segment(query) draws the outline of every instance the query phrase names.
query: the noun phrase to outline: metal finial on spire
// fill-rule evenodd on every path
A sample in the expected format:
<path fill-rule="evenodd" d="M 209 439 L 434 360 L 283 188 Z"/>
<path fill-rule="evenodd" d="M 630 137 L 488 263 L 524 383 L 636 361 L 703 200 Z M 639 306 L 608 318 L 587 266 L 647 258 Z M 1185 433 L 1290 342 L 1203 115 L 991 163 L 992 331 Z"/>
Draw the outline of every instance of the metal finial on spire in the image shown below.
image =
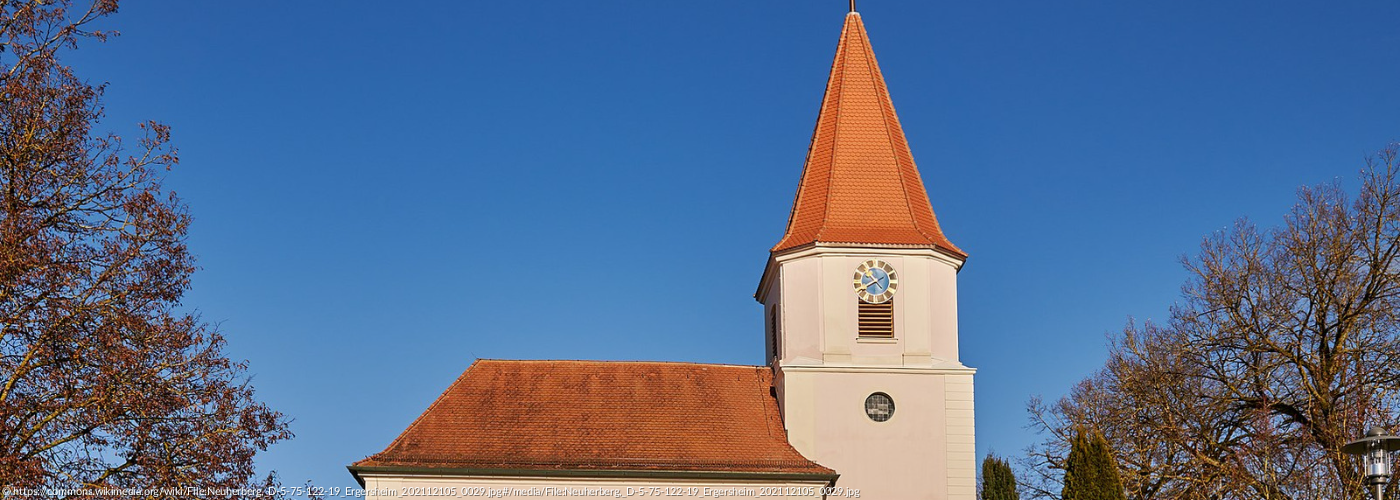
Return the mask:
<path fill-rule="evenodd" d="M 849 0 L 849 11 L 852 12 L 856 12 L 856 4 L 855 0 Z"/>

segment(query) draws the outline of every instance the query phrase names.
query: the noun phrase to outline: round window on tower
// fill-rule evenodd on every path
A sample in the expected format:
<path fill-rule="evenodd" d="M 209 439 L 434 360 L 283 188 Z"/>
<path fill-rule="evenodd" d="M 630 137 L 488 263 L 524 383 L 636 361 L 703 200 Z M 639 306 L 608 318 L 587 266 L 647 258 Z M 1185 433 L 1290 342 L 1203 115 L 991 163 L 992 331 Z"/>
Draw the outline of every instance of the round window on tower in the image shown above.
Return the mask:
<path fill-rule="evenodd" d="M 888 421 L 892 416 L 895 410 L 894 402 L 890 396 L 881 392 L 877 392 L 868 396 L 865 401 L 865 411 L 868 417 L 877 422 L 881 422 Z"/>

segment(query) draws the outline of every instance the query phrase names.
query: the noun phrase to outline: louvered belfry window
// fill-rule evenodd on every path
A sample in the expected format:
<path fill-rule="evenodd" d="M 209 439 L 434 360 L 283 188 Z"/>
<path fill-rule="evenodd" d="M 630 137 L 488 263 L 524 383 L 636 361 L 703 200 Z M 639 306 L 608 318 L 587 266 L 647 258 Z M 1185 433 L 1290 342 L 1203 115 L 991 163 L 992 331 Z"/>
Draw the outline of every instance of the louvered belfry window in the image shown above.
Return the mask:
<path fill-rule="evenodd" d="M 879 304 L 873 304 L 858 300 L 858 334 L 862 337 L 894 337 L 894 301 L 890 300 Z"/>

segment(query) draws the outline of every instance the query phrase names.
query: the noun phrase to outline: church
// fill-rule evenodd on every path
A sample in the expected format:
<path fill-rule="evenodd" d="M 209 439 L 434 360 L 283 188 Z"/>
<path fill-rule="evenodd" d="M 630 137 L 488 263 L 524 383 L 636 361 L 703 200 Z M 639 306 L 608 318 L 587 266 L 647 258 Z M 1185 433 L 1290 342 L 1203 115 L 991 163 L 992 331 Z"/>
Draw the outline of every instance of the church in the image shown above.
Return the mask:
<path fill-rule="evenodd" d="M 383 450 L 347 467 L 370 496 L 527 498 L 540 496 L 801 498 L 928 499 L 973 500 L 975 493 L 973 369 L 959 363 L 956 277 L 967 257 L 941 230 L 898 119 L 861 18 L 853 7 L 846 17 L 785 232 L 772 248 L 754 296 L 765 312 L 766 366 L 654 362 L 476 360 L 405 430 Z"/>

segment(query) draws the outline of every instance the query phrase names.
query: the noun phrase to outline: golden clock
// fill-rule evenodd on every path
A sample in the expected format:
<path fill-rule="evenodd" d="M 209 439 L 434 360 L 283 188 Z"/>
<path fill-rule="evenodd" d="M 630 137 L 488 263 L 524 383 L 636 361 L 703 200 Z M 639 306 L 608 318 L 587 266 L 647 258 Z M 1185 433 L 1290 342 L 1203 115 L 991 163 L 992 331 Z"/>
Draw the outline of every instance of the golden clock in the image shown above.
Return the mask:
<path fill-rule="evenodd" d="M 863 302 L 877 304 L 887 302 L 892 299 L 897 289 L 898 283 L 896 271 L 892 266 L 885 262 L 877 259 L 873 259 L 862 263 L 856 268 L 853 281 L 856 294 Z"/>

